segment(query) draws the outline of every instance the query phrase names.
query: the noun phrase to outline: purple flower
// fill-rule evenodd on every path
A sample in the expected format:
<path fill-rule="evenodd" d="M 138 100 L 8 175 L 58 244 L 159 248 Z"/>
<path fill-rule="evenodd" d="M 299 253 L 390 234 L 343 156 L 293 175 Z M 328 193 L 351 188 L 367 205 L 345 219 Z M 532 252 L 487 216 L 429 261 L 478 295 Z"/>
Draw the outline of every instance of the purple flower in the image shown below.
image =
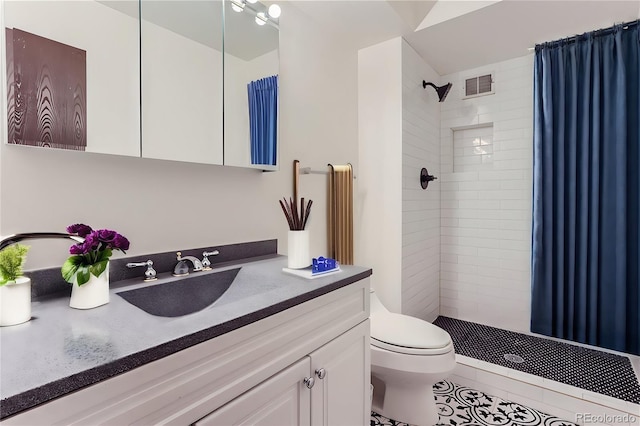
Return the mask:
<path fill-rule="evenodd" d="M 129 249 L 130 242 L 127 238 L 120 234 L 116 234 L 116 236 L 113 242 L 113 247 L 120 250 L 124 252 L 125 251 Z"/>
<path fill-rule="evenodd" d="M 88 235 L 92 232 L 92 228 L 90 226 L 82 224 L 74 224 L 67 227 L 67 232 L 71 234 L 76 234 L 81 237 L 84 237 Z"/>
<path fill-rule="evenodd" d="M 92 231 L 90 234 L 85 237 L 85 240 L 82 244 L 84 252 L 85 253 L 87 253 L 92 250 L 98 249 L 100 242 L 98 235 L 96 231 Z"/>
<path fill-rule="evenodd" d="M 94 232 L 98 233 L 97 234 L 99 240 L 107 244 L 113 244 L 115 240 L 115 239 L 119 234 L 115 231 L 106 229 L 102 229 Z"/>
<path fill-rule="evenodd" d="M 70 254 L 75 255 L 85 254 L 84 252 L 84 248 L 82 244 L 75 244 L 77 245 L 72 245 L 69 250 Z"/>

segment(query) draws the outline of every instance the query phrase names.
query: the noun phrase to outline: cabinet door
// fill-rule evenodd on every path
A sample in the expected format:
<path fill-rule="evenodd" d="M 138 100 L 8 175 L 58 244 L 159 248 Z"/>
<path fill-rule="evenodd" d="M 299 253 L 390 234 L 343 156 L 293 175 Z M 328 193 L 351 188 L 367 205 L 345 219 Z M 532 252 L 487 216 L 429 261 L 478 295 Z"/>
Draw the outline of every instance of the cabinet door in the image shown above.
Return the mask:
<path fill-rule="evenodd" d="M 310 354 L 312 373 L 315 379 L 315 385 L 312 389 L 311 396 L 312 403 L 311 412 L 311 426 L 339 425 L 344 426 L 361 426 L 369 424 L 370 420 L 370 362 L 369 319 L 360 324 Z"/>
<path fill-rule="evenodd" d="M 310 419 L 310 391 L 303 382 L 304 378 L 309 376 L 310 366 L 310 359 L 306 357 L 242 395 L 195 423 L 196 426 L 247 425 L 279 426 L 286 425 L 309 425 Z"/>

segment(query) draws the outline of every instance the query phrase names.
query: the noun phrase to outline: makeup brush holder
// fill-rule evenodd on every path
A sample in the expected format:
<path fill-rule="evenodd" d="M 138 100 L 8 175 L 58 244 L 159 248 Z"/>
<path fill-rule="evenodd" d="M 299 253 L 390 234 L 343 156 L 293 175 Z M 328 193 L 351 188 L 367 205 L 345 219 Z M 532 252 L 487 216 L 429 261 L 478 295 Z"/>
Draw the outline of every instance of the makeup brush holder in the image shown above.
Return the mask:
<path fill-rule="evenodd" d="M 309 244 L 309 230 L 290 230 L 288 233 L 288 268 L 293 269 L 302 269 L 311 265 L 312 261 Z"/>

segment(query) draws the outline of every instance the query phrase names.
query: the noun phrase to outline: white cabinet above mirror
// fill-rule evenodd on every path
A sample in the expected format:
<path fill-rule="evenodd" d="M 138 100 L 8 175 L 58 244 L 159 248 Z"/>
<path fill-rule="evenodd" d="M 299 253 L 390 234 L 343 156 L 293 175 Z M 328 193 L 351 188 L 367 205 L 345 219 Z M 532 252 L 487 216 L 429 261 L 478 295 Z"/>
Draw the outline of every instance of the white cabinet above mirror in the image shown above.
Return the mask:
<path fill-rule="evenodd" d="M 119 8 L 129 12 L 124 13 L 109 6 L 110 2 L 84 1 L 3 1 L 3 56 L 6 60 L 4 92 L 6 103 L 7 143 L 14 144 L 132 156 L 140 156 L 139 73 L 139 43 L 138 0 L 118 0 Z"/>

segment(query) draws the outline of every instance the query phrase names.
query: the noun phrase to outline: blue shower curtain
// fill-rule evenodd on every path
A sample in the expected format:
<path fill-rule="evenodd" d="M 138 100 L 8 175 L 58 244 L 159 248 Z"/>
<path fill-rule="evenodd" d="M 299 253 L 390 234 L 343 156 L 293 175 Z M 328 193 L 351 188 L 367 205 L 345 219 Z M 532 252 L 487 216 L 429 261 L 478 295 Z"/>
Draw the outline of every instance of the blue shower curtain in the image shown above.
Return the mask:
<path fill-rule="evenodd" d="M 250 82 L 247 86 L 248 93 L 251 151 L 251 164 L 276 165 L 277 155 L 277 129 L 278 95 L 278 76 L 277 75 Z"/>
<path fill-rule="evenodd" d="M 532 331 L 543 334 L 640 355 L 639 231 L 640 169 L 640 40 L 638 21 L 625 27 L 619 26 L 582 35 L 572 40 L 563 40 L 536 46 L 534 73 L 534 141 L 532 267 Z"/>

